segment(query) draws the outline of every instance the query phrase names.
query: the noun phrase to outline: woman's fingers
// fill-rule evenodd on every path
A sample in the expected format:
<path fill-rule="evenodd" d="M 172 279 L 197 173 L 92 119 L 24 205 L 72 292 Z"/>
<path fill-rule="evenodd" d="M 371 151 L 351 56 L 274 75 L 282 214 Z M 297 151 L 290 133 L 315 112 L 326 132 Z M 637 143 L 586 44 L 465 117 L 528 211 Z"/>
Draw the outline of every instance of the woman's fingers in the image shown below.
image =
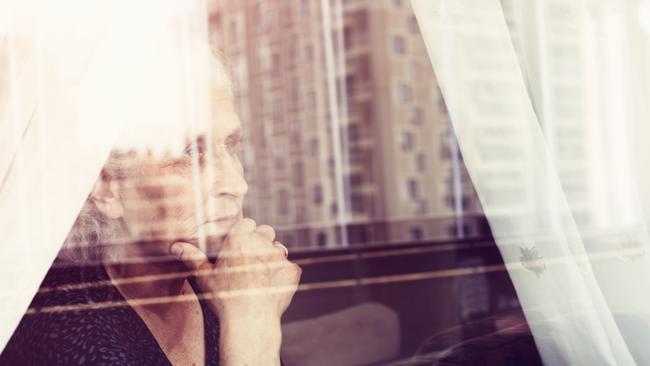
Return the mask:
<path fill-rule="evenodd" d="M 188 243 L 176 242 L 170 250 L 192 270 L 212 269 L 197 281 L 202 292 L 216 294 L 210 303 L 221 319 L 243 319 L 264 314 L 279 318 L 287 307 L 299 283 L 301 272 L 300 267 L 288 260 L 282 245 L 275 240 L 275 230 L 266 224 L 258 226 L 253 220 L 246 218 L 238 221 L 225 238 L 219 250 L 216 263 L 212 265 L 206 256 L 195 246 Z"/>
<path fill-rule="evenodd" d="M 272 242 L 274 241 L 276 235 L 275 231 L 271 226 L 267 225 L 259 225 L 261 226 L 257 226 L 256 230 L 255 230 L 258 234 Z"/>
<path fill-rule="evenodd" d="M 231 235 L 241 233 L 249 233 L 254 232 L 256 228 L 256 224 L 255 221 L 249 218 L 243 218 L 235 223 L 231 229 L 230 234 Z"/>
<path fill-rule="evenodd" d="M 277 251 L 279 251 L 282 255 L 283 258 L 288 258 L 289 252 L 288 254 L 288 249 L 285 245 L 278 241 L 273 241 L 273 245 Z"/>
<path fill-rule="evenodd" d="M 170 248 L 170 253 L 175 257 L 183 262 L 188 269 L 193 270 L 198 270 L 202 269 L 211 268 L 211 264 L 206 254 L 202 252 L 199 248 L 192 244 L 184 242 L 175 242 Z"/>
<path fill-rule="evenodd" d="M 244 218 L 236 223 L 231 230 L 226 239 L 218 256 L 223 259 L 228 258 L 245 260 L 245 256 L 255 261 L 270 259 L 274 261 L 280 258 L 285 258 L 284 251 L 280 248 L 273 245 L 276 234 L 274 229 L 268 225 L 263 225 L 257 226 L 254 220 L 248 218 Z"/>

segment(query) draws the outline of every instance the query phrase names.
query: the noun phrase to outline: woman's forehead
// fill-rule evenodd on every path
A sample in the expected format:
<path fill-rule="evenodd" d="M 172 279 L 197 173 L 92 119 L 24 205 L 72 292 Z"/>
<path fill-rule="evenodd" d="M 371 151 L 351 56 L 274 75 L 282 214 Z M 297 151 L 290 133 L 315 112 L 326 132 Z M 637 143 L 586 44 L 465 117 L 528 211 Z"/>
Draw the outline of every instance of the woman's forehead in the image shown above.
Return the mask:
<path fill-rule="evenodd" d="M 186 85 L 179 89 L 175 79 L 179 75 L 162 74 L 155 80 L 160 89 L 146 96 L 156 103 L 149 103 L 129 116 L 133 121 L 120 137 L 116 144 L 116 150 L 144 151 L 156 154 L 181 153 L 188 142 L 202 136 L 209 138 L 214 143 L 221 143 L 230 135 L 241 127 L 234 105 L 233 96 L 233 85 L 221 62 L 213 55 L 209 53 L 207 63 L 203 63 L 205 72 L 196 74 L 196 79 L 191 86 Z"/>
<path fill-rule="evenodd" d="M 241 124 L 235 109 L 231 86 L 219 87 L 219 89 L 215 88 L 215 89 L 211 103 L 211 118 L 210 132 L 215 140 L 224 140 L 230 135 L 241 130 Z"/>

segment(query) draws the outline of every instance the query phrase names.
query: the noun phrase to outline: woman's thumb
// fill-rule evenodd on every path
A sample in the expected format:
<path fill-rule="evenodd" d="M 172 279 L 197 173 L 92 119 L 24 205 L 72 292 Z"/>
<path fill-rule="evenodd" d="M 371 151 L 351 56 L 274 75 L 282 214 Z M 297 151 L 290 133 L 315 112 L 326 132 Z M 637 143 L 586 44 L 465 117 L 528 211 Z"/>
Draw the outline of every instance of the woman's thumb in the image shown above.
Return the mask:
<path fill-rule="evenodd" d="M 210 266 L 209 260 L 205 253 L 204 253 L 198 248 L 194 245 L 189 243 L 183 242 L 175 242 L 170 248 L 170 252 L 173 256 L 182 261 L 189 270 L 195 270 L 204 269 Z"/>

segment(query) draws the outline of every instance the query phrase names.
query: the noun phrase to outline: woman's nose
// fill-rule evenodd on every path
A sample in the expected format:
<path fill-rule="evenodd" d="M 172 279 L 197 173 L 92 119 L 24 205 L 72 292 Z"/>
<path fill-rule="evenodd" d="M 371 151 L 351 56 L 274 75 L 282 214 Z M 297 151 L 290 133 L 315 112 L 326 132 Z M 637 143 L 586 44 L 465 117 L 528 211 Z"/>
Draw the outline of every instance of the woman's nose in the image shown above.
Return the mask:
<path fill-rule="evenodd" d="M 209 187 L 209 194 L 214 196 L 227 195 L 238 197 L 242 197 L 248 192 L 248 185 L 244 177 L 242 165 L 237 157 L 229 154 L 218 154 L 218 157 L 213 159 L 213 177 L 210 177 L 209 171 L 204 172 L 207 179 L 213 180 Z M 207 163 L 210 164 L 209 160 Z"/>

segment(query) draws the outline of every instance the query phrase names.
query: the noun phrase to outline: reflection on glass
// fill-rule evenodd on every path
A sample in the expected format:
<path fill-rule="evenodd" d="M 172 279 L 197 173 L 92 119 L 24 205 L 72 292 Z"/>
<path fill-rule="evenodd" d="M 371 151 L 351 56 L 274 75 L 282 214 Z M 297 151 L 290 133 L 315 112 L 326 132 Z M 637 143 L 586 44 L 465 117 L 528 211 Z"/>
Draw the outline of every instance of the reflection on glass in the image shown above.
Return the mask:
<path fill-rule="evenodd" d="M 398 7 L 387 1 L 303 1 L 312 6 L 310 13 L 298 11 L 293 1 L 262 1 L 254 8 L 244 2 L 214 1 L 210 29 L 215 47 L 222 50 L 236 86 L 237 104 L 244 125 L 250 136 L 244 153 L 251 191 L 246 204 L 247 212 L 276 227 L 280 237 L 293 239 L 287 243 L 295 248 L 316 248 L 324 236 L 328 247 L 415 240 L 483 236 L 489 233 L 482 224 L 480 205 L 464 170 L 462 158 L 455 147 L 447 115 L 413 12 L 408 1 Z M 287 146 L 282 157 L 286 164 L 272 163 L 278 146 Z M 450 186 L 446 183 L 450 178 L 456 183 Z"/>

